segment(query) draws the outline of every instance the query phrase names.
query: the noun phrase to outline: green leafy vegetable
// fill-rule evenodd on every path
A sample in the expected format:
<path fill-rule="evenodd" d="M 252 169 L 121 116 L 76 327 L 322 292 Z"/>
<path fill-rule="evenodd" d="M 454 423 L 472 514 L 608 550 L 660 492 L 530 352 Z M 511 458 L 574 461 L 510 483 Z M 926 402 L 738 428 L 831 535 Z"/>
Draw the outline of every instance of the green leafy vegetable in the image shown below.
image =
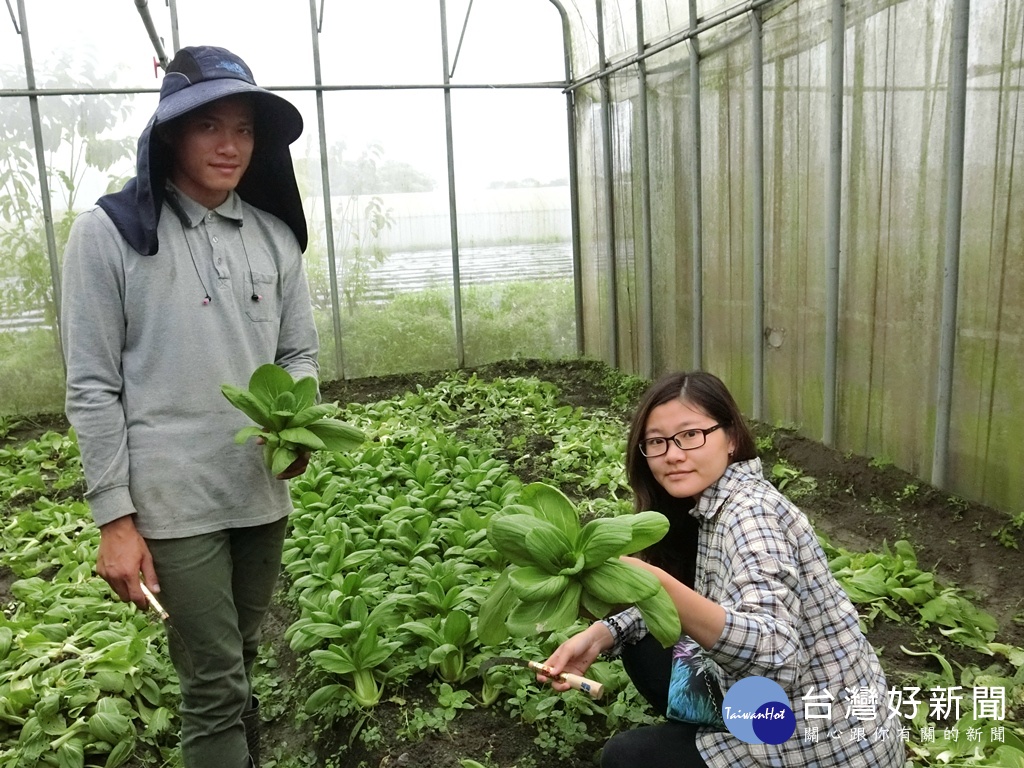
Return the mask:
<path fill-rule="evenodd" d="M 303 452 L 321 450 L 344 452 L 358 448 L 365 440 L 365 435 L 355 427 L 334 418 L 340 411 L 338 404 L 316 404 L 317 382 L 311 377 L 305 377 L 296 381 L 281 367 L 273 363 L 260 366 L 251 376 L 247 390 L 224 383 L 220 388 L 227 400 L 259 425 L 246 427 L 235 434 L 235 442 L 241 444 L 254 437 L 264 439 L 264 461 L 273 474 L 277 475 L 286 470 Z"/>
<path fill-rule="evenodd" d="M 565 629 L 574 623 L 583 612 L 602 618 L 616 606 L 634 605 L 642 612 L 652 634 L 666 647 L 678 641 L 681 630 L 677 609 L 654 575 L 618 558 L 642 550 L 664 537 L 670 525 L 665 516 L 653 511 L 592 520 L 581 528 L 578 513 L 571 501 L 559 490 L 542 482 L 525 486 L 518 504 L 508 505 L 492 516 L 487 529 L 488 541 L 511 563 L 498 579 L 479 611 L 478 636 L 487 645 L 499 644 L 510 636 L 527 637 L 540 633 Z"/>

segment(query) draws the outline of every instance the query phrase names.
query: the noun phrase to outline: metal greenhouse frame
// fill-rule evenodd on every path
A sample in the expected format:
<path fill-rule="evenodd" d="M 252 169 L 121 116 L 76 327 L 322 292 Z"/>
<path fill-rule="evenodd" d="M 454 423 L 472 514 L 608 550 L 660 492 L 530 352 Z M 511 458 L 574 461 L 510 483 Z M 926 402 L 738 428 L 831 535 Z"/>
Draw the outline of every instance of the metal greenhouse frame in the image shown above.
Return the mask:
<path fill-rule="evenodd" d="M 754 419 L 797 426 L 831 447 L 882 457 L 944 489 L 1020 513 L 1024 496 L 1020 371 L 1024 363 L 1019 321 L 1024 314 L 1019 262 L 1024 242 L 1024 195 L 1013 181 L 1024 163 L 1024 0 L 548 0 L 560 17 L 565 79 L 533 82 L 452 82 L 475 3 L 439 0 L 441 81 L 361 84 L 326 81 L 320 67 L 326 0 L 308 0 L 308 13 L 314 81 L 278 87 L 315 95 L 320 158 L 328 157 L 324 99 L 331 92 L 429 90 L 443 94 L 456 365 L 465 368 L 459 221 L 452 95 L 460 90 L 557 90 L 565 99 L 576 351 L 647 378 L 681 367 L 711 368 L 728 380 Z M 6 1 L 23 47 L 26 88 L 0 88 L 0 99 L 27 99 L 31 115 L 51 277 L 59 306 L 59 261 L 38 100 L 82 90 L 36 87 L 27 0 Z M 345 372 L 330 176 L 325 161 L 321 170 L 336 368 Z M 180 47 L 177 0 L 166 0 L 173 36 L 167 49 L 147 0 L 134 1 L 160 66 Z M 152 93 L 136 87 L 88 93 Z M 449 33 L 461 30 L 453 51 Z"/>

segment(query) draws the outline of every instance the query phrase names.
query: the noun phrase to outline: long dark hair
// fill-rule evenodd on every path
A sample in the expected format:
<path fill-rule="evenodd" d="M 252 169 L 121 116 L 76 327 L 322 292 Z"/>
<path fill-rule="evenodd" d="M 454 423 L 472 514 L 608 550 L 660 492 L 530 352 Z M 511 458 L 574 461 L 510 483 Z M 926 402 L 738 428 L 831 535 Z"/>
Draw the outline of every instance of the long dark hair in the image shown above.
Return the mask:
<path fill-rule="evenodd" d="M 645 560 L 665 570 L 688 586 L 693 587 L 699 523 L 690 513 L 695 503 L 694 499 L 678 499 L 669 495 L 653 476 L 646 458 L 640 453 L 640 442 L 643 438 L 650 413 L 657 407 L 676 399 L 684 401 L 704 412 L 717 423 L 722 424 L 734 447 L 730 462 L 751 460 L 757 456 L 754 438 L 733 397 L 723 382 L 712 374 L 703 371 L 667 373 L 651 385 L 642 397 L 634 414 L 628 435 L 626 465 L 627 477 L 634 494 L 634 511 L 655 510 L 667 515 L 671 525 L 669 534 L 641 554 Z"/>

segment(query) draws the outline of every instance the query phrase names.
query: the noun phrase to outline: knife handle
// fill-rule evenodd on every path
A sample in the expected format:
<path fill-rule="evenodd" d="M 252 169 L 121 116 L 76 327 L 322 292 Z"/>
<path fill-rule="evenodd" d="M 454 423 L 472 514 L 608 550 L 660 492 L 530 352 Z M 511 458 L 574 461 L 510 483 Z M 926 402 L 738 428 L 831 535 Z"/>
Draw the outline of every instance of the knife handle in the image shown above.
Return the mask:
<path fill-rule="evenodd" d="M 158 615 L 162 620 L 166 621 L 169 617 L 167 612 L 160 603 L 152 592 L 145 583 L 140 581 L 140 586 L 150 606 Z"/>
<path fill-rule="evenodd" d="M 527 663 L 530 668 L 547 676 L 555 678 L 568 683 L 571 688 L 585 692 L 593 699 L 599 699 L 603 694 L 603 684 L 591 679 L 571 673 L 565 672 L 558 674 L 553 673 L 550 667 L 540 663 L 531 661 Z"/>
<path fill-rule="evenodd" d="M 570 673 L 562 673 L 559 677 L 570 685 L 570 687 L 584 692 L 594 699 L 599 699 L 603 694 L 603 684 L 588 678 Z"/>

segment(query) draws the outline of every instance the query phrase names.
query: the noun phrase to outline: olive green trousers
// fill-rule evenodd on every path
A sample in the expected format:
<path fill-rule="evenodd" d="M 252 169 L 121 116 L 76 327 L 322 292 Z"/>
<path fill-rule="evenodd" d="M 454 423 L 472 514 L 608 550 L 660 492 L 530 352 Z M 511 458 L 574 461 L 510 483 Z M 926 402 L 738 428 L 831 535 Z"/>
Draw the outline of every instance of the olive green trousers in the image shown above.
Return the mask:
<path fill-rule="evenodd" d="M 251 672 L 258 651 L 261 624 L 269 609 L 279 574 L 287 522 L 287 518 L 258 527 L 232 529 L 181 539 L 146 540 L 153 556 L 161 590 L 158 598 L 168 613 L 168 643 L 181 688 L 182 753 L 185 768 L 246 768 L 251 764 L 242 717 L 252 705 Z"/>

